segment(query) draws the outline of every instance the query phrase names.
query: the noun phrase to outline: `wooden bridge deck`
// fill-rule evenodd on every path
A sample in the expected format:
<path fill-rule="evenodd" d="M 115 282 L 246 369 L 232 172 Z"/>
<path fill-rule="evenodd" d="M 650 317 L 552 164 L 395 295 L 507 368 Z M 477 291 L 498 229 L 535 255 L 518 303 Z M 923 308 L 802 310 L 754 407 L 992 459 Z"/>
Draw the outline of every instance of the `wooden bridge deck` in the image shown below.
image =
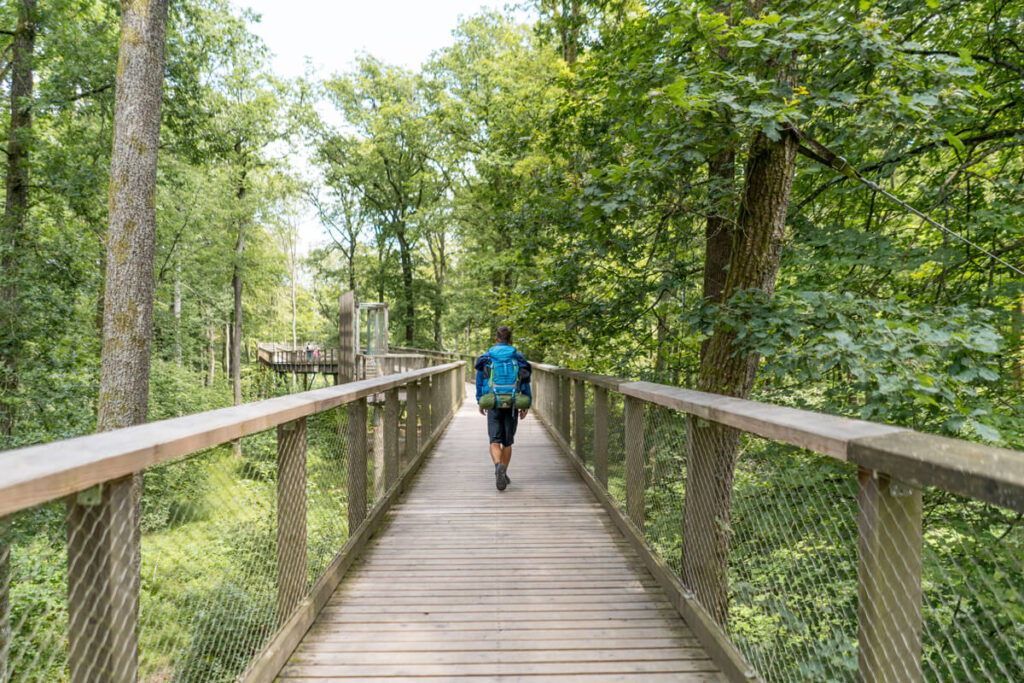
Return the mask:
<path fill-rule="evenodd" d="M 533 416 L 520 423 L 510 471 L 512 482 L 505 492 L 497 492 L 487 449 L 485 421 L 469 397 L 383 528 L 352 568 L 280 674 L 279 682 L 385 680 L 532 681 L 720 681 L 724 678 L 568 462 Z"/>

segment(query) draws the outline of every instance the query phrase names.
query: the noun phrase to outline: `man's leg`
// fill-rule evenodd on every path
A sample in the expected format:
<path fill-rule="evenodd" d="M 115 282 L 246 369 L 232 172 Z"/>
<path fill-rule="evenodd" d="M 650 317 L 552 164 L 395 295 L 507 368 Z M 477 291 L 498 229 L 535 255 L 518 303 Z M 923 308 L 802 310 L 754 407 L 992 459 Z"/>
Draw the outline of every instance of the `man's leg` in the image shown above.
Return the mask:
<path fill-rule="evenodd" d="M 500 461 L 504 464 L 507 470 L 510 463 L 512 452 L 512 445 L 500 447 Z M 497 444 L 491 444 L 492 448 L 492 460 L 494 457 L 494 446 L 497 446 Z"/>
<path fill-rule="evenodd" d="M 497 443 L 490 443 L 490 453 L 493 463 L 496 464 L 499 462 L 506 462 L 503 456 L 503 451 L 506 450 L 502 448 L 501 444 Z"/>

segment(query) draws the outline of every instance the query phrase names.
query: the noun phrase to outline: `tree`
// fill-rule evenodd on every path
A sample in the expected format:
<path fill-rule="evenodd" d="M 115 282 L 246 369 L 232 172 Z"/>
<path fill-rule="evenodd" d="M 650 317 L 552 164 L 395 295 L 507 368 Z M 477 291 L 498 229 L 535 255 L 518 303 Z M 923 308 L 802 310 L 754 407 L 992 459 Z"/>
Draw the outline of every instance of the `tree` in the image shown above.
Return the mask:
<path fill-rule="evenodd" d="M 125 1 L 123 5 L 109 195 L 110 220 L 104 312 L 104 335 L 97 426 L 101 432 L 144 422 L 147 417 L 152 328 L 154 247 L 156 230 L 155 199 L 165 53 L 167 6 L 165 0 Z M 140 517 L 141 475 L 134 475 L 101 487 L 102 505 L 87 506 L 70 501 L 68 513 L 69 638 L 72 653 L 89 651 L 90 656 L 71 657 L 71 678 L 80 681 L 111 677 L 129 679 L 136 675 L 138 639 L 137 629 L 141 538 Z M 96 563 L 111 563 L 103 570 Z M 108 630 L 96 635 L 94 629 Z"/>
<path fill-rule="evenodd" d="M 397 243 L 401 274 L 401 283 L 397 322 L 404 327 L 406 344 L 413 345 L 416 321 L 415 255 L 423 213 L 443 196 L 444 180 L 431 157 L 438 140 L 438 132 L 428 115 L 422 85 L 417 77 L 398 68 L 387 66 L 370 57 L 363 57 L 352 75 L 327 81 L 326 88 L 332 102 L 343 114 L 359 135 L 329 134 L 319 144 L 318 157 L 328 184 L 340 195 L 349 187 L 359 192 L 359 204 L 381 230 L 381 248 L 390 239 Z"/>
<path fill-rule="evenodd" d="M 21 316 L 18 263 L 20 252 L 26 249 L 26 219 L 29 206 L 29 151 L 31 138 L 33 95 L 33 66 L 36 30 L 36 0 L 23 0 L 19 5 L 17 26 L 14 32 L 11 54 L 10 120 L 7 148 L 6 199 L 4 209 L 0 264 L 3 280 L 0 290 L 0 317 L 7 321 L 3 337 L 0 341 L 0 396 L 5 397 L 0 403 L 0 435 L 9 436 L 13 431 L 17 407 L 13 397 L 18 387 L 18 366 L 21 354 L 21 336 L 18 329 Z"/>

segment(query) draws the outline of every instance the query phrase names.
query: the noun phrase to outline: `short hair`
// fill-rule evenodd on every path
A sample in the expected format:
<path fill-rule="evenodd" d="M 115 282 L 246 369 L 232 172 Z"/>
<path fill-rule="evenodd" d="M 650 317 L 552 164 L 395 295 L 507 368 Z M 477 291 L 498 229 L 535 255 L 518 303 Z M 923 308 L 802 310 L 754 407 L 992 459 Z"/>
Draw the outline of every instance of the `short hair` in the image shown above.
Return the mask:
<path fill-rule="evenodd" d="M 497 329 L 496 334 L 496 338 L 499 343 L 508 344 L 511 342 L 512 336 L 512 332 L 510 328 L 506 326 L 502 326 Z"/>

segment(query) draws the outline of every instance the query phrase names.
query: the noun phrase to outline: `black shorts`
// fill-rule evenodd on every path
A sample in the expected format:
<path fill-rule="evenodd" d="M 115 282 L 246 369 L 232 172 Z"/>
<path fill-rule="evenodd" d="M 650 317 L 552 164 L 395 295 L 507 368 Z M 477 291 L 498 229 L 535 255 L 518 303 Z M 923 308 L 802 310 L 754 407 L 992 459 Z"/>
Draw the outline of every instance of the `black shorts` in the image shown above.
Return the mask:
<path fill-rule="evenodd" d="M 488 432 L 490 443 L 496 443 L 505 446 L 512 446 L 518 422 L 518 410 L 511 408 L 509 409 L 492 409 L 487 411 L 487 420 Z"/>

